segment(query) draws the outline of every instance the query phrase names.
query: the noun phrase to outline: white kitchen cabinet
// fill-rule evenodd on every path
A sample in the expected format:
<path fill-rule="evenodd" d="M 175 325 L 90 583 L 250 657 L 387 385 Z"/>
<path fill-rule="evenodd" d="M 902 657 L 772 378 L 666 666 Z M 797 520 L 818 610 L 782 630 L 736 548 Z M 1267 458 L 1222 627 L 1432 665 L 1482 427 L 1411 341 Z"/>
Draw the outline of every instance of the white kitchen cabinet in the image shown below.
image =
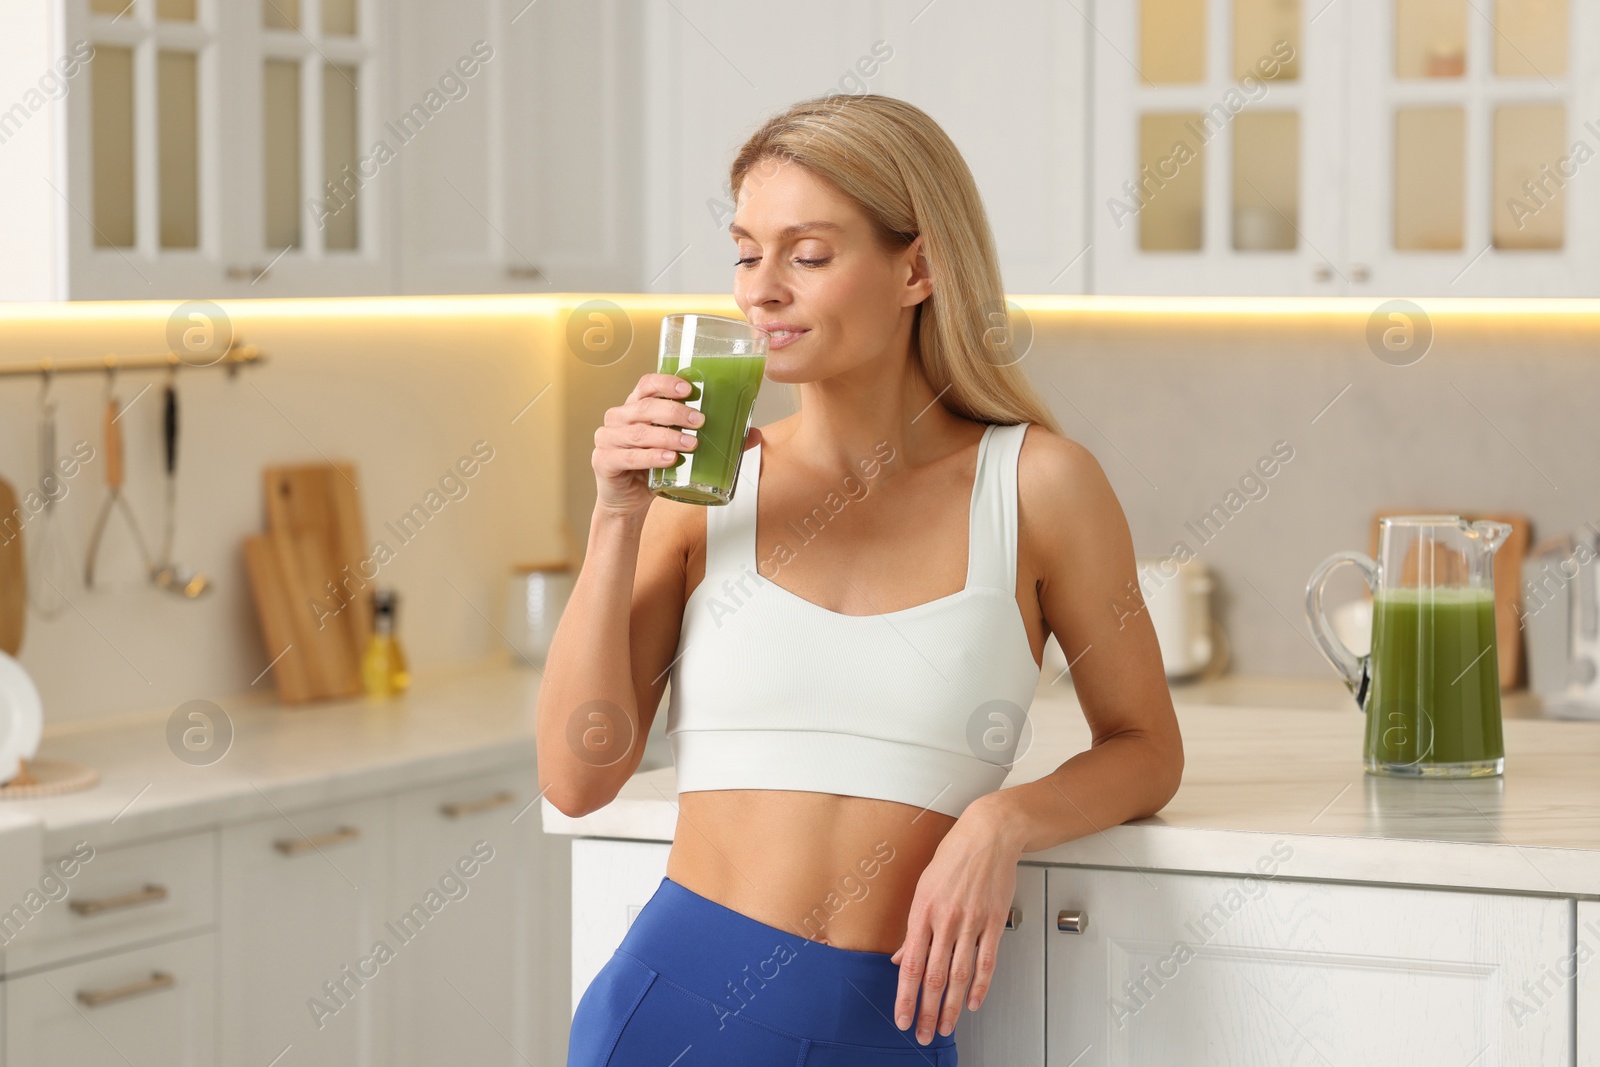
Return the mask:
<path fill-rule="evenodd" d="M 1576 939 L 1570 959 L 1561 961 L 1556 973 L 1560 979 L 1572 974 L 1576 985 L 1575 1010 L 1577 1022 L 1575 1067 L 1600 1067 L 1600 961 L 1600 901 L 1583 900 L 1576 902 Z"/>
<path fill-rule="evenodd" d="M 225 223 L 223 234 L 227 294 L 263 297 L 375 295 L 392 291 L 394 276 L 389 189 L 381 179 L 389 158 L 377 144 L 392 141 L 389 64 L 391 47 L 390 5 L 372 0 L 265 0 L 261 3 L 230 4 L 212 0 L 221 14 L 226 132 L 218 147 L 228 162 L 221 201 Z"/>
<path fill-rule="evenodd" d="M 4 1061 L 14 1067 L 40 1067 L 71 1064 L 75 1067 L 126 1067 L 128 1063 L 169 1067 L 205 1067 L 216 1062 L 215 935 L 207 933 L 11 978 L 0 985 L 4 998 Z"/>
<path fill-rule="evenodd" d="M 1178 295 L 1573 296 L 1600 293 L 1600 191 L 1578 176 L 1600 148 L 1600 70 L 1582 60 L 1600 46 L 1600 9 L 1571 0 L 1477 5 L 1465 0 L 1330 4 L 1317 0 L 1141 0 L 1096 6 L 1093 174 L 1094 291 Z"/>
<path fill-rule="evenodd" d="M 732 289 L 737 251 L 727 229 L 734 212 L 727 178 L 737 148 L 769 117 L 797 100 L 841 89 L 841 79 L 860 76 L 856 64 L 864 58 L 875 68 L 874 44 L 881 36 L 880 3 L 855 0 L 828 0 L 800 5 L 778 0 L 685 0 L 669 5 L 647 5 L 644 98 L 647 171 L 643 186 L 648 221 L 640 286 L 645 291 L 726 293 Z M 773 37 L 774 25 L 782 22 L 781 43 Z M 781 62 L 768 59 L 781 50 Z"/>
<path fill-rule="evenodd" d="M 996 238 L 1004 288 L 1010 292 L 1083 292 L 1088 279 L 1083 217 L 1087 24 L 1068 7 L 1013 0 L 987 5 L 903 5 L 845 0 L 801 5 L 773 0 L 694 0 L 646 9 L 645 95 L 647 179 L 644 184 L 647 221 L 642 287 L 649 291 L 730 292 L 737 250 L 727 232 L 734 208 L 728 189 L 728 168 L 742 142 L 773 114 L 801 99 L 819 95 L 873 92 L 902 97 L 922 107 L 947 131 L 973 171 Z M 782 62 L 768 62 L 775 22 L 783 25 Z"/>
<path fill-rule="evenodd" d="M 382 1009 L 394 986 L 394 960 L 412 950 L 411 940 L 428 937 L 427 920 L 410 917 L 412 886 L 389 892 L 389 801 L 381 798 L 287 813 L 221 830 L 220 900 L 222 1062 L 230 1067 L 262 1067 L 292 1048 L 293 1064 L 335 1067 L 379 1067 L 390 1062 L 388 1033 Z"/>
<path fill-rule="evenodd" d="M 893 51 L 870 90 L 908 100 L 927 112 L 950 136 L 973 173 L 997 246 L 1005 293 L 1087 293 L 1091 261 L 1086 225 L 1088 138 L 1087 116 L 1089 23 L 1071 4 L 1041 4 L 1031 0 L 989 0 L 983 4 L 881 4 L 882 29 L 875 34 Z"/>
<path fill-rule="evenodd" d="M 570 851 L 564 838 L 547 838 L 540 828 L 536 785 L 530 768 L 519 769 L 401 793 L 394 796 L 393 909 L 397 915 L 431 891 L 439 893 L 440 912 L 392 964 L 393 1065 L 425 1067 L 448 1063 L 556 1066 L 565 1062 L 570 1018 L 557 994 L 570 979 L 569 948 L 565 919 L 570 909 Z"/>
<path fill-rule="evenodd" d="M 426 125 L 426 135 L 404 142 L 393 163 L 400 194 L 400 291 L 407 293 L 566 291 L 617 291 L 637 288 L 641 129 L 637 106 L 639 23 L 621 0 L 601 0 L 585 4 L 530 4 L 525 0 L 483 0 L 445 5 L 433 0 L 406 0 L 397 21 L 397 114 L 409 113 L 427 92 L 446 86 L 448 103 Z"/>
<path fill-rule="evenodd" d="M 211 0 L 54 0 L 7 10 L 0 24 L 0 99 L 25 101 L 0 121 L 0 199 L 8 205 L 7 225 L 0 229 L 0 299 L 172 299 L 542 291 L 617 291 L 638 288 L 642 124 L 638 109 L 641 26 L 622 0 L 566 5 L 484 0 L 463 4 L 426 0 L 308 0 L 234 4 Z"/>
<path fill-rule="evenodd" d="M 232 4 L 217 0 L 53 0 L 9 7 L 0 22 L 4 98 L 24 100 L 1 130 L 8 150 L 0 156 L 0 199 L 7 205 L 8 223 L 0 233 L 0 299 L 186 299 L 237 296 L 351 295 L 389 292 L 393 287 L 392 216 L 372 153 L 387 111 L 386 6 L 373 0 L 341 0 Z"/>
<path fill-rule="evenodd" d="M 67 891 L 62 900 L 46 907 L 16 933 L 6 950 L 7 973 L 25 971 L 123 949 L 135 944 L 209 929 L 216 919 L 216 832 L 208 831 L 96 850 L 86 842 L 68 854 L 46 858 L 46 868 L 56 872 L 73 871 L 71 878 L 61 878 Z"/>
<path fill-rule="evenodd" d="M 665 875 L 671 844 L 665 843 L 586 838 L 573 838 L 571 846 L 572 907 L 571 916 L 571 1010 L 575 1012 L 584 991 L 618 947 L 635 917 L 656 891 Z"/>
<path fill-rule="evenodd" d="M 1337 10 L 1304 24 L 1301 0 L 1139 0 L 1096 8 L 1092 225 L 1095 292 L 1105 293 L 1290 295 L 1330 295 L 1340 292 L 1344 272 L 1342 170 L 1343 27 Z"/>
<path fill-rule="evenodd" d="M 990 991 L 976 1013 L 963 1009 L 956 1030 L 960 1062 L 967 1067 L 1044 1067 L 1046 1060 L 1045 1037 L 1045 956 L 1047 940 L 1045 901 L 1046 868 L 1019 865 L 1014 902 L 1014 925 L 1003 934 Z"/>
<path fill-rule="evenodd" d="M 1048 1042 L 1050 1067 L 1137 1064 L 1146 1067 L 1282 1063 L 1470 1063 L 1503 1067 L 1573 1063 L 1573 1002 L 1570 995 L 1528 999 L 1523 982 L 1537 983 L 1572 953 L 1574 908 L 1571 899 L 1072 867 L 1050 867 L 1047 876 L 1047 915 L 1081 915 L 1083 931 L 1047 933 Z"/>
<path fill-rule="evenodd" d="M 1340 16 L 1349 20 L 1348 77 L 1350 117 L 1349 252 L 1353 292 L 1464 296 L 1595 296 L 1600 291 L 1600 192 L 1586 174 L 1600 145 L 1600 72 L 1592 60 L 1600 43 L 1600 9 L 1582 0 L 1505 1 L 1490 5 L 1435 4 L 1425 17 L 1421 3 L 1344 5 Z"/>

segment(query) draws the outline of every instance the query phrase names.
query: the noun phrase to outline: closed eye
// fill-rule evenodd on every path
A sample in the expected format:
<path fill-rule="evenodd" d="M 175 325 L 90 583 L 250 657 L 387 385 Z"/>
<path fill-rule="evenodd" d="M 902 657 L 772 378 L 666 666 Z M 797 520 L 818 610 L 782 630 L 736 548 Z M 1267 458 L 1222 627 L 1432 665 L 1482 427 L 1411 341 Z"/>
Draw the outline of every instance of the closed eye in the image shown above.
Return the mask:
<path fill-rule="evenodd" d="M 809 267 L 816 267 L 825 264 L 830 261 L 826 258 L 818 259 L 810 259 L 798 258 L 794 261 Z M 742 266 L 754 263 L 760 259 L 760 257 L 745 257 L 735 261 L 735 266 Z"/>

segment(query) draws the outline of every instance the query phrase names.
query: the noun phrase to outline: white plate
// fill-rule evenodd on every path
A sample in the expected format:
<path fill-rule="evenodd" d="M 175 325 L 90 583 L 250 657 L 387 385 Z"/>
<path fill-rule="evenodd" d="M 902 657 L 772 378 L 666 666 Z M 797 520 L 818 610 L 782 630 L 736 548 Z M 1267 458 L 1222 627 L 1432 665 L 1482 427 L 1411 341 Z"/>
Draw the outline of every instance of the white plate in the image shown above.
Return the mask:
<path fill-rule="evenodd" d="M 39 693 L 31 678 L 16 660 L 0 651 L 0 785 L 10 781 L 19 771 L 19 759 L 32 759 L 37 754 L 42 734 L 42 705 Z"/>

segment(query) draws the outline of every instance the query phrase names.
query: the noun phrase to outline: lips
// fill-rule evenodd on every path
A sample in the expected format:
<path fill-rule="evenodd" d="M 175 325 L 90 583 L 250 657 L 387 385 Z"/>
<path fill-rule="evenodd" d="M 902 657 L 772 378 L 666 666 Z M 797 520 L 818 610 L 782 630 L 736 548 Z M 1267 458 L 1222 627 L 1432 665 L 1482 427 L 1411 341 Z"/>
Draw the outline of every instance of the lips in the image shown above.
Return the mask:
<path fill-rule="evenodd" d="M 769 350 L 774 350 L 786 347 L 805 335 L 810 329 L 795 326 L 774 324 L 762 324 L 762 328 L 769 332 Z"/>

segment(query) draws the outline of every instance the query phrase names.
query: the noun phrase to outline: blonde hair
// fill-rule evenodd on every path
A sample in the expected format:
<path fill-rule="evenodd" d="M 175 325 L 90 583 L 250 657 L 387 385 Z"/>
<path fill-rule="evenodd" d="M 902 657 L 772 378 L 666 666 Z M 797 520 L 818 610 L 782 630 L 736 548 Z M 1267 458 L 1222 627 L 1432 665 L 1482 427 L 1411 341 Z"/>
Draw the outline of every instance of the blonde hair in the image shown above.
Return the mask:
<path fill-rule="evenodd" d="M 828 182 L 855 202 L 870 219 L 880 245 L 889 252 L 902 250 L 921 234 L 933 285 L 931 295 L 918 306 L 914 335 L 922 372 L 950 412 L 981 423 L 1010 424 L 1033 422 L 1062 433 L 1056 419 L 1021 370 L 1012 339 L 992 232 L 970 168 L 944 130 L 925 112 L 906 101 L 877 94 L 832 94 L 800 101 L 765 122 L 742 146 L 731 165 L 730 186 L 735 200 L 751 169 L 764 162 L 795 163 Z"/>

